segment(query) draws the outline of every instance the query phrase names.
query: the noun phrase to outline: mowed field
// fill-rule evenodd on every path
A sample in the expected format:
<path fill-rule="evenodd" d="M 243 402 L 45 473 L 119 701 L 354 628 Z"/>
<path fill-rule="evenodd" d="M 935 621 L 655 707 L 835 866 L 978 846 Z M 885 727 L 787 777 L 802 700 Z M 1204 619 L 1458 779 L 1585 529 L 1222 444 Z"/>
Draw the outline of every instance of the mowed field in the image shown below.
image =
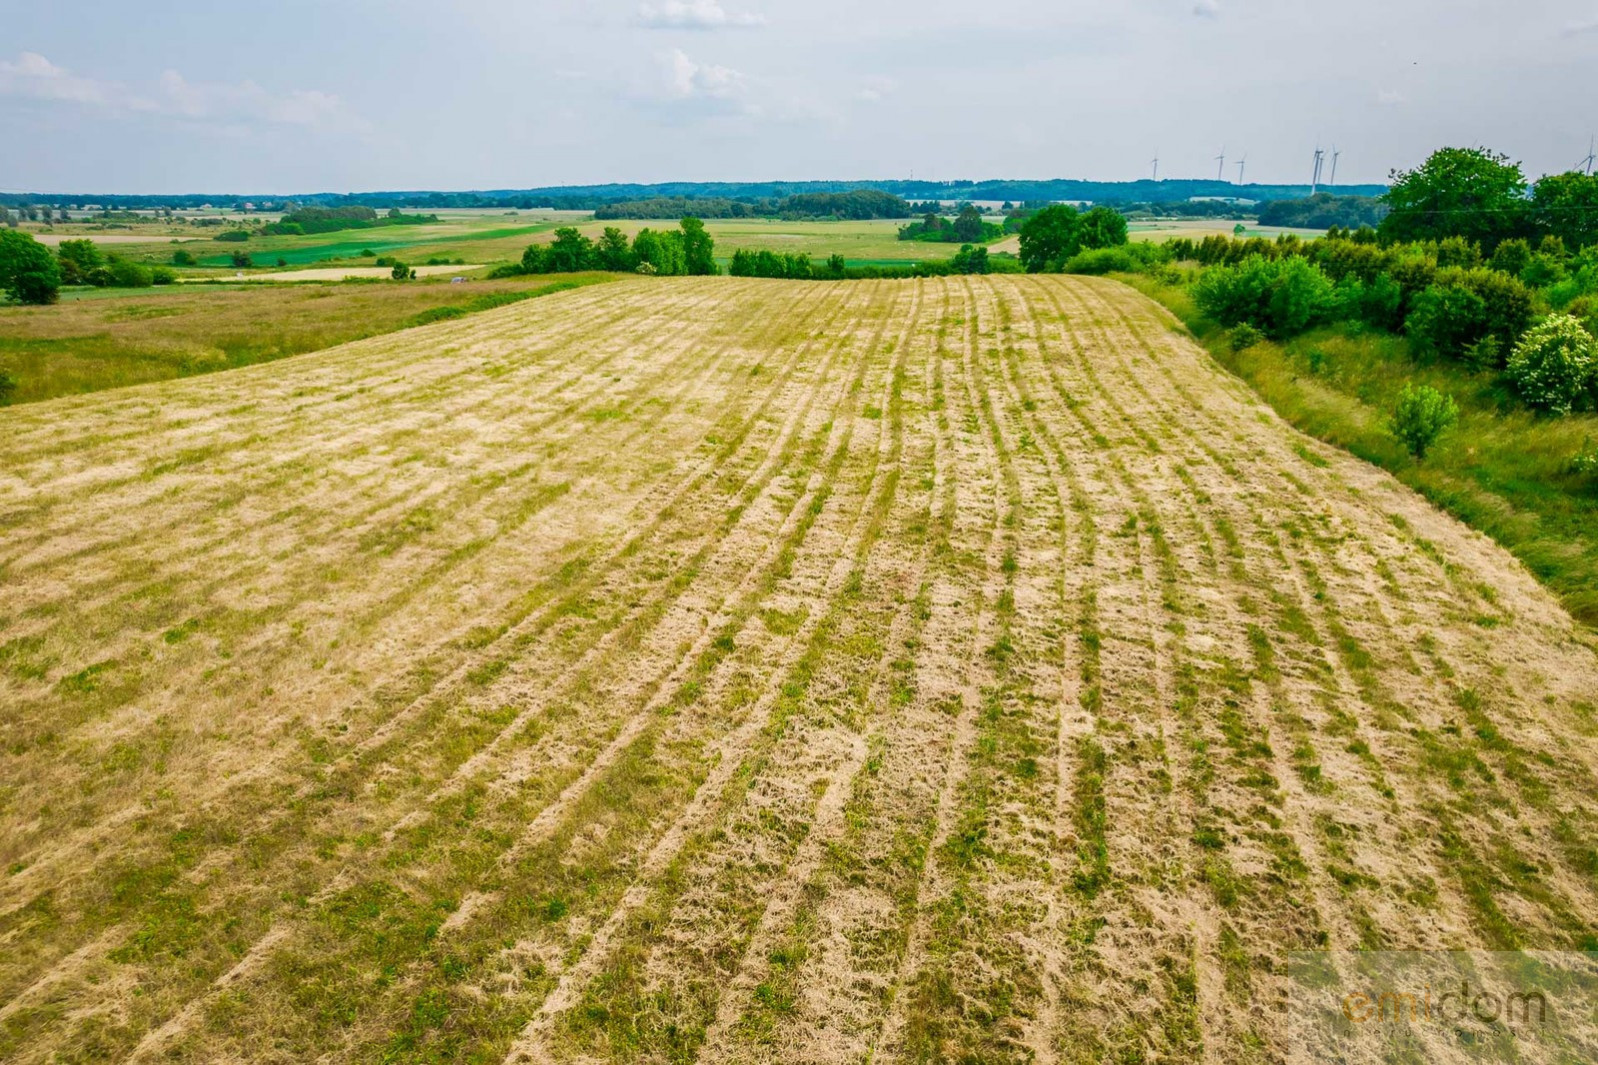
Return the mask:
<path fill-rule="evenodd" d="M 0 410 L 0 1058 L 8 1062 L 885 1062 L 1270 1061 L 1284 1056 L 1285 951 L 1331 947 L 1583 947 L 1598 930 L 1594 643 L 1508 555 L 1366 465 L 1298 436 L 1136 292 L 1096 278 L 998 276 L 832 284 L 710 278 L 622 280 L 260 366 Z"/>

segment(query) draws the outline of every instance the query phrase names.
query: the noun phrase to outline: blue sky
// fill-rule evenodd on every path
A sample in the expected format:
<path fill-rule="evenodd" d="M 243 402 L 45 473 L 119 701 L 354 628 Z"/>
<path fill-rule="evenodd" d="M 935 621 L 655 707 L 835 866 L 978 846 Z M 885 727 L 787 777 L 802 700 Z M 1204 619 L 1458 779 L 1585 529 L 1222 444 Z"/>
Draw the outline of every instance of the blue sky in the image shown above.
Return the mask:
<path fill-rule="evenodd" d="M 1223 147 L 1230 179 L 1244 156 L 1248 181 L 1307 181 L 1315 143 L 1340 148 L 1339 182 L 1378 181 L 1442 144 L 1486 144 L 1523 161 L 1532 175 L 1574 166 L 1598 125 L 1598 0 L 1345 0 L 1335 5 L 1286 0 L 983 0 L 647 0 L 432 0 L 289 0 L 260 3 L 0 3 L 0 190 L 268 193 L 413 188 L 467 189 L 623 181 L 849 178 L 1144 177 L 1157 151 L 1163 176 L 1213 176 Z"/>

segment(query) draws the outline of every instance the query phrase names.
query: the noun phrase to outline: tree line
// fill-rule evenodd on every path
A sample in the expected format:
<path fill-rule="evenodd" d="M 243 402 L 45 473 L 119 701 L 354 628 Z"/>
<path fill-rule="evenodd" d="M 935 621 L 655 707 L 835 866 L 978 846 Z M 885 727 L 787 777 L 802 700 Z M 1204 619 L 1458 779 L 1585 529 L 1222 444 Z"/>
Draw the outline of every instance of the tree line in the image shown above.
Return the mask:
<path fill-rule="evenodd" d="M 907 218 L 912 216 L 910 205 L 898 196 L 870 189 L 855 189 L 845 192 L 811 192 L 773 199 L 743 200 L 724 198 L 659 197 L 599 205 L 594 212 L 595 220 L 644 219 L 673 219 L 689 216 L 705 219 L 774 218 L 793 220 L 859 220 Z"/>
<path fill-rule="evenodd" d="M 562 273 L 596 270 L 640 273 L 665 276 L 690 275 L 713 275 L 720 272 L 714 257 L 714 241 L 699 218 L 682 217 L 676 230 L 642 230 L 630 241 L 619 228 L 606 227 L 598 240 L 592 240 L 573 227 L 557 228 L 551 244 L 533 244 L 526 248 L 518 265 L 497 269 L 491 276 Z"/>

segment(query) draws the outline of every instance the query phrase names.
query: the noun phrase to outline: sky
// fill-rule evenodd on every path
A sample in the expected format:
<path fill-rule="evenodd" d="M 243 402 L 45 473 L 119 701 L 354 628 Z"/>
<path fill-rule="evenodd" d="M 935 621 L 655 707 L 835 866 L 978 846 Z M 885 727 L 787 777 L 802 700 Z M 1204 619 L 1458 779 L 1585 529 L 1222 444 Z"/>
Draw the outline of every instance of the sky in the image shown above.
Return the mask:
<path fill-rule="evenodd" d="M 1121 180 L 1148 176 L 1157 155 L 1161 177 L 1215 177 L 1223 152 L 1227 179 L 1276 183 L 1308 183 L 1315 146 L 1339 150 L 1338 183 L 1379 182 L 1443 145 L 1485 145 L 1522 162 L 1531 177 L 1576 166 L 1598 124 L 1598 0 L 1094 0 L 292 0 L 201 3 L 0 2 L 0 191 L 267 194 L 405 189 L 492 189 L 587 183 L 716 180 L 1075 178 Z"/>

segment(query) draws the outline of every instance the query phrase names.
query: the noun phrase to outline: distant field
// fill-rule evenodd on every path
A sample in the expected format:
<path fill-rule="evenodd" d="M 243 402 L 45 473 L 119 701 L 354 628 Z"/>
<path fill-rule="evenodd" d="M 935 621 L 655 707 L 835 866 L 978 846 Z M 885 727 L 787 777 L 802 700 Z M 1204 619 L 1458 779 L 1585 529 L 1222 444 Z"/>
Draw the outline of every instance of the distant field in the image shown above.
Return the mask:
<path fill-rule="evenodd" d="M 1180 237 L 1199 239 L 1214 234 L 1233 235 L 1235 226 L 1242 224 L 1248 237 L 1261 236 L 1273 239 L 1280 234 L 1294 234 L 1307 239 L 1324 236 L 1323 230 L 1286 227 L 1261 227 L 1255 220 L 1233 219 L 1202 219 L 1147 222 L 1132 222 L 1129 227 L 1129 234 L 1132 240 L 1158 242 Z"/>
<path fill-rule="evenodd" d="M 1295 432 L 1150 300 L 1107 279 L 1010 275 L 859 284 L 637 277 L 233 372 L 0 410 L 0 1061 L 13 1065 L 269 1062 L 284 1065 L 855 1065 L 1309 1065 L 1285 1024 L 1289 950 L 1591 949 L 1598 910 L 1598 665 L 1591 638 L 1511 556 L 1367 464 Z M 290 319 L 315 313 L 307 289 L 240 292 Z"/>
<path fill-rule="evenodd" d="M 707 220 L 706 227 L 716 241 L 716 256 L 727 260 L 737 249 L 768 250 L 785 253 L 807 253 L 817 260 L 840 254 L 852 265 L 868 263 L 899 263 L 948 258 L 958 250 L 958 245 L 897 241 L 896 234 L 905 221 L 891 220 L 793 222 L 770 219 L 747 220 Z M 589 221 L 578 227 L 590 237 L 596 237 L 606 226 L 614 226 L 631 236 L 644 228 L 668 228 L 674 223 L 655 221 Z M 553 240 L 552 234 L 538 239 Z"/>
<path fill-rule="evenodd" d="M 207 372 L 282 358 L 400 329 L 417 316 L 443 308 L 469 308 L 475 301 L 607 279 L 610 275 L 571 275 L 560 278 L 520 278 L 451 284 L 446 281 L 385 282 L 290 286 L 187 286 L 138 290 L 89 290 L 50 307 L 0 306 L 0 366 L 19 378 L 18 404 Z"/>

